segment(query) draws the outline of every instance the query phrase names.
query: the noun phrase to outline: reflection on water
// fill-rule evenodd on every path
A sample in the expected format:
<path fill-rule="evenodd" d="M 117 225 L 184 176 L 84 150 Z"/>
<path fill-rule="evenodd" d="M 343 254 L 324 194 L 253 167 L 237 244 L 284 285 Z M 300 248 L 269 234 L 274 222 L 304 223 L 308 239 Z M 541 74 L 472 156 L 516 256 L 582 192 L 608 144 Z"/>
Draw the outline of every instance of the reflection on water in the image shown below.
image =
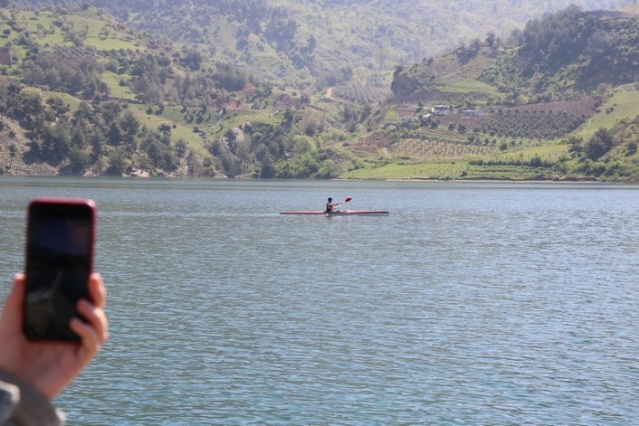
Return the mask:
<path fill-rule="evenodd" d="M 245 182 L 22 179 L 1 179 L 3 197 L 0 270 L 7 279 L 21 267 L 25 202 L 34 195 L 88 196 L 95 199 L 99 208 L 97 266 L 108 286 L 112 338 L 94 364 L 57 402 L 77 424 L 632 424 L 639 414 L 638 257 L 639 190 L 631 186 L 358 182 Z M 327 196 L 337 199 L 353 196 L 349 208 L 391 210 L 389 217 L 290 217 L 277 215 L 280 210 L 321 209 Z"/>

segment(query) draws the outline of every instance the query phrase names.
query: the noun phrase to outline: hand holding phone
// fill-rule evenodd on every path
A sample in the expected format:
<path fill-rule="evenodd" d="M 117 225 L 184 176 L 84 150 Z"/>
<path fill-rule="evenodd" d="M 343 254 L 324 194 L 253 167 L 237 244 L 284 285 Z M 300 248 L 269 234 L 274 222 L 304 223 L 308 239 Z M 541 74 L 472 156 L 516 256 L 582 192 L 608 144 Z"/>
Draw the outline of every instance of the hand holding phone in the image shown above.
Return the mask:
<path fill-rule="evenodd" d="M 93 258 L 95 239 L 95 225 L 96 207 L 93 201 L 85 199 L 68 199 L 36 198 L 29 204 L 26 245 L 26 290 L 24 302 L 24 334 L 30 339 L 63 340 L 79 341 L 80 337 L 70 329 L 70 322 L 75 317 L 81 317 L 77 311 L 77 302 L 82 299 L 90 300 L 88 289 L 88 281 L 93 268 Z"/>
<path fill-rule="evenodd" d="M 0 318 L 0 371 L 8 374 L 28 385 L 50 400 L 54 398 L 70 385 L 95 356 L 108 339 L 108 323 L 105 310 L 106 300 L 106 289 L 99 274 L 93 273 L 88 280 L 89 300 L 84 300 L 78 304 L 79 311 L 84 320 L 76 318 L 71 321 L 71 327 L 81 338 L 81 342 L 73 342 L 62 340 L 33 340 L 26 337 L 23 328 L 25 289 L 26 280 L 24 274 L 15 274 L 12 288 L 4 302 Z"/>

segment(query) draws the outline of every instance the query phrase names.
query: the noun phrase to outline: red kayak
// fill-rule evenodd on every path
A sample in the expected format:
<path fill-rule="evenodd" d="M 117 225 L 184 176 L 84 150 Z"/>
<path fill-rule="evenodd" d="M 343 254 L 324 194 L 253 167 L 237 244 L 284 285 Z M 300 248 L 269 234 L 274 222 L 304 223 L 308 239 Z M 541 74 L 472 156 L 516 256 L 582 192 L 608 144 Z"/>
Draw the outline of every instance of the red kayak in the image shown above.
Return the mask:
<path fill-rule="evenodd" d="M 323 211 L 288 211 L 280 212 L 280 214 L 285 215 L 315 215 L 338 216 L 374 216 L 389 215 L 389 211 L 375 210 L 337 210 L 330 213 L 327 213 Z"/>

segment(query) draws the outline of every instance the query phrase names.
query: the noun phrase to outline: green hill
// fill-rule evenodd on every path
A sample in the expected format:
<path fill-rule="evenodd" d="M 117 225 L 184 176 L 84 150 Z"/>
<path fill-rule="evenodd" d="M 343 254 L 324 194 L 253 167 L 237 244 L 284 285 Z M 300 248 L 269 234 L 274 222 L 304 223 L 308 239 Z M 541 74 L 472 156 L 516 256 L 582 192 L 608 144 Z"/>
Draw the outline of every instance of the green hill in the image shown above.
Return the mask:
<path fill-rule="evenodd" d="M 212 61 L 233 61 L 261 79 L 267 79 L 273 84 L 304 90 L 308 88 L 320 90 L 347 80 L 359 83 L 380 82 L 387 86 L 396 64 L 404 66 L 420 62 L 425 58 L 438 56 L 478 37 L 491 33 L 500 38 L 506 38 L 513 31 L 545 13 L 561 10 L 571 4 L 572 0 L 557 0 L 553 2 L 530 2 L 519 0 L 499 0 L 488 2 L 476 0 L 456 0 L 444 3 L 421 0 L 311 0 L 302 2 L 290 0 L 254 0 L 232 1 L 191 0 L 187 1 L 163 0 L 144 1 L 130 0 L 68 0 L 64 2 L 48 0 L 15 0 L 11 2 L 26 7 L 46 7 L 52 10 L 60 9 L 60 3 L 68 5 L 89 5 L 102 8 L 120 22 L 161 40 L 173 42 L 177 50 L 195 48 Z M 635 2 L 631 0 L 590 0 L 588 9 L 615 9 Z"/>
<path fill-rule="evenodd" d="M 7 174 L 45 173 L 287 178 L 540 179 L 572 179 L 635 180 L 636 142 L 636 18 L 630 15 L 588 12 L 572 7 L 538 17 L 508 34 L 494 32 L 493 25 L 518 26 L 507 16 L 540 16 L 538 7 L 514 3 L 458 1 L 448 9 L 419 2 L 389 2 L 328 1 L 304 3 L 280 1 L 216 2 L 109 2 L 97 0 L 63 8 L 55 3 L 34 1 L 22 9 L 18 0 L 0 11 L 0 163 Z M 436 115 L 429 111 L 438 104 L 448 105 L 450 114 Z M 604 6 L 616 6 L 625 2 L 599 2 Z M 467 22 L 479 23 L 472 30 Z"/>
<path fill-rule="evenodd" d="M 464 177 L 499 178 L 518 178 L 515 174 L 534 179 L 567 179 L 594 178 L 612 180 L 636 180 L 636 118 L 639 113 L 637 98 L 639 75 L 639 21 L 635 15 L 622 12 L 585 12 L 572 5 L 564 10 L 529 22 L 522 32 L 516 32 L 504 42 L 493 39 L 479 40 L 448 55 L 417 65 L 397 70 L 392 86 L 396 102 L 443 103 L 450 105 L 455 113 L 440 117 L 432 116 L 408 137 L 428 140 L 434 137 L 453 140 L 431 130 L 445 126 L 449 133 L 463 133 L 468 135 L 466 144 L 492 145 L 499 150 L 468 160 L 469 170 L 463 171 Z M 476 170 L 476 166 L 490 164 L 493 171 Z M 596 139 L 603 134 L 608 135 L 604 144 Z"/>

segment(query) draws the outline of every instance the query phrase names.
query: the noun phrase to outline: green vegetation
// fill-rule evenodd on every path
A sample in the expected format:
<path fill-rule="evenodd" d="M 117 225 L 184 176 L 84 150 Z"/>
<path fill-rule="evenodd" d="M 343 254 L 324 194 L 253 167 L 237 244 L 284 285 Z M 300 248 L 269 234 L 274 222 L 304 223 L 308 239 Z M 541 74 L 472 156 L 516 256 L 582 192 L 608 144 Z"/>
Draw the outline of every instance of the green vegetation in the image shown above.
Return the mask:
<path fill-rule="evenodd" d="M 392 87 L 396 101 L 423 103 L 429 97 L 438 96 L 454 106 L 481 110 L 481 117 L 472 114 L 462 121 L 458 116 L 428 117 L 427 130 L 412 131 L 411 137 L 425 139 L 436 137 L 455 141 L 453 134 L 469 134 L 467 143 L 495 147 L 496 151 L 485 153 L 467 162 L 471 166 L 484 166 L 484 178 L 494 178 L 494 166 L 499 166 L 501 178 L 518 179 L 595 179 L 617 181 L 636 181 L 639 177 L 635 174 L 636 116 L 639 112 L 636 81 L 639 76 L 636 65 L 639 61 L 639 20 L 632 15 L 614 12 L 583 12 L 574 6 L 529 22 L 523 32 L 514 32 L 510 39 L 501 44 L 496 40 L 476 41 L 469 46 L 457 49 L 453 54 L 396 72 Z M 466 85 L 469 76 L 489 86 L 494 90 L 456 90 L 462 82 Z M 523 156 L 524 150 L 537 145 L 550 147 L 546 153 Z M 470 169 L 463 177 L 474 176 Z M 464 80 L 453 77 L 463 75 Z"/>
<path fill-rule="evenodd" d="M 486 4 L 469 1 L 452 3 L 449 11 L 436 4 L 417 8 L 406 2 L 375 2 L 375 8 L 355 0 L 311 2 L 307 5 L 283 0 L 155 2 L 118 1 L 105 3 L 68 1 L 65 7 L 49 1 L 18 2 L 10 9 L 0 8 L 0 45 L 11 61 L 0 66 L 0 173 L 44 173 L 270 178 L 467 179 L 594 179 L 616 181 L 639 181 L 637 147 L 639 23 L 633 15 L 611 12 L 584 12 L 574 6 L 535 18 L 506 37 L 484 26 L 489 22 L 504 22 L 512 11 L 512 2 L 497 2 L 482 16 Z M 483 39 L 458 22 L 482 21 Z M 448 54 L 441 54 L 442 41 L 451 47 L 465 40 Z M 447 106 L 446 115 L 434 114 L 432 108 L 439 104 Z M 517 8 L 521 16 L 534 15 L 529 6 Z M 600 6 L 608 8 L 618 3 L 602 1 Z M 384 20 L 374 19 L 380 13 L 386 7 Z"/>

